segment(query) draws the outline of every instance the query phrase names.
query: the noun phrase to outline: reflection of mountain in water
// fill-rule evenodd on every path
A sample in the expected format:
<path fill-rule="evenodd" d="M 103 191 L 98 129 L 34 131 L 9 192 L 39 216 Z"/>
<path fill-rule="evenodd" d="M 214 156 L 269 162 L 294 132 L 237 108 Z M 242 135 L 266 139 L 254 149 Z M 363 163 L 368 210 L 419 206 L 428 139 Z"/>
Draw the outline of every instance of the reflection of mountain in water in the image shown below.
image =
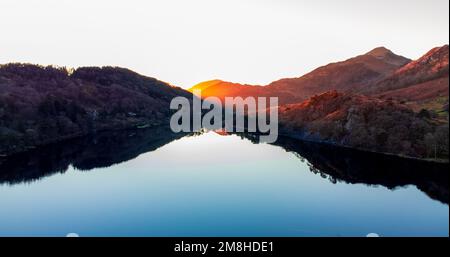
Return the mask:
<path fill-rule="evenodd" d="M 287 151 L 296 154 L 302 161 L 305 159 L 309 162 L 310 170 L 315 173 L 317 173 L 334 183 L 341 181 L 352 184 L 361 183 L 368 185 L 380 185 L 391 189 L 408 185 L 414 185 L 430 197 L 438 200 L 444 203 L 449 203 L 449 184 L 448 163 L 437 163 L 399 157 L 368 152 L 358 151 L 347 148 L 337 147 L 324 144 L 313 143 L 301 141 L 285 137 L 279 137 L 278 141 L 274 144 L 280 146 Z M 254 137 L 247 135 L 242 136 L 256 143 L 257 141 Z"/>
<path fill-rule="evenodd" d="M 289 152 L 295 153 L 300 159 L 308 161 L 312 172 L 317 173 L 333 182 L 342 181 L 348 183 L 361 183 L 369 185 L 380 185 L 391 189 L 408 185 L 415 185 L 430 197 L 449 204 L 449 189 L 448 164 L 428 162 L 378 154 L 358 151 L 321 144 L 304 142 L 289 138 L 280 137 L 274 145 L 280 146 Z M 72 140 L 37 149 L 31 152 L 13 156 L 5 160 L 0 160 L 0 183 L 13 184 L 24 182 L 30 182 L 57 173 L 64 173 L 71 164 L 77 169 L 84 170 L 106 167 L 133 159 L 143 153 L 153 151 L 188 134 L 173 134 L 169 128 L 161 127 L 143 130 L 108 132 L 102 133 L 89 137 Z M 241 134 L 241 138 L 246 138 L 254 142 L 258 141 L 250 135 Z"/>
<path fill-rule="evenodd" d="M 170 129 L 165 127 L 147 129 L 127 131 L 104 132 L 88 137 L 70 140 L 62 143 L 46 146 L 27 153 L 19 154 L 0 162 L 0 183 L 14 184 L 24 182 L 28 182 L 57 173 L 64 173 L 70 165 L 80 170 L 87 170 L 106 167 L 133 159 L 143 153 L 153 151 L 165 145 L 186 135 L 181 133 L 179 134 L 172 133 Z"/>

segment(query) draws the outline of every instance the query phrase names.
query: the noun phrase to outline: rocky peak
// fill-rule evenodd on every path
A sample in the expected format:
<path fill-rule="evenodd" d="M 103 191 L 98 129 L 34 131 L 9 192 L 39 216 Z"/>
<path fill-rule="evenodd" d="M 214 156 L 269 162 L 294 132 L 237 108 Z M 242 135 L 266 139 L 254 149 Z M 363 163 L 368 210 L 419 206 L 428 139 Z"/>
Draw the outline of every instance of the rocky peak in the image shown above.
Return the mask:
<path fill-rule="evenodd" d="M 372 56 L 378 59 L 382 60 L 387 63 L 392 64 L 399 67 L 404 65 L 410 62 L 411 60 L 402 56 L 398 55 L 394 53 L 390 50 L 384 47 L 377 47 L 365 54 L 367 56 Z"/>
<path fill-rule="evenodd" d="M 393 54 L 393 52 L 386 48 L 382 46 L 383 47 L 379 47 L 375 48 L 367 53 L 365 54 L 368 55 L 369 55 L 380 58 L 386 57 L 388 55 Z"/>

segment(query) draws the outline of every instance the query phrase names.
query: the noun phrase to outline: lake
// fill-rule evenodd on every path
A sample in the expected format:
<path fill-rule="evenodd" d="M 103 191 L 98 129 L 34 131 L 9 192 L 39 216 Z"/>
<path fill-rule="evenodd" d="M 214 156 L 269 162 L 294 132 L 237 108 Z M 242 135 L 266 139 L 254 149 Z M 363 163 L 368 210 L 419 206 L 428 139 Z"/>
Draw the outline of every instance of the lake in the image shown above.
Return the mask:
<path fill-rule="evenodd" d="M 448 179 L 448 164 L 434 164 L 304 142 L 282 137 L 274 144 L 257 144 L 251 135 L 227 135 L 210 132 L 191 134 L 172 134 L 163 129 L 103 133 L 49 146 L 1 160 L 0 169 L 0 236 L 65 236 L 70 232 L 82 236 L 352 236 L 362 237 L 375 232 L 381 236 L 449 236 Z"/>

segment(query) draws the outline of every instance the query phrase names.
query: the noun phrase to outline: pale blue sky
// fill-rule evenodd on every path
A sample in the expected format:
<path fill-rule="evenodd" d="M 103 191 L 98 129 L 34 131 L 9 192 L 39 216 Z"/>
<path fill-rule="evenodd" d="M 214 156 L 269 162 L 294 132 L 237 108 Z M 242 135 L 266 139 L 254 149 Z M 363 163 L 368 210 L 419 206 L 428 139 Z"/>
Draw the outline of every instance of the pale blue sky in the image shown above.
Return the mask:
<path fill-rule="evenodd" d="M 1 0 L 0 5 L 0 63 L 15 62 L 26 62 L 74 67 L 98 65 L 122 66 L 185 88 L 201 81 L 217 78 L 242 83 L 265 84 L 283 77 L 297 77 L 321 65 L 351 57 L 368 51 L 375 47 L 383 45 L 397 53 L 410 58 L 417 58 L 433 47 L 449 43 L 449 0 L 405 0 L 387 1 L 343 0 L 339 1 L 327 0 L 304 1 L 286 0 L 155 0 L 148 1 L 128 0 L 124 1 L 106 0 Z"/>

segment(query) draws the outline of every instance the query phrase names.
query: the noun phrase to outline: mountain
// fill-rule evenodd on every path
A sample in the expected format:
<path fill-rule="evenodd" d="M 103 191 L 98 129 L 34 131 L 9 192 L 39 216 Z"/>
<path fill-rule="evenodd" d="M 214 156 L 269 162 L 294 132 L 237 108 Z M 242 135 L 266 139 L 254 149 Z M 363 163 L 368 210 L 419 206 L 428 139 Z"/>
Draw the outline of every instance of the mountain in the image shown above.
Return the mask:
<path fill-rule="evenodd" d="M 271 96 L 279 97 L 279 104 L 282 105 L 302 102 L 315 95 L 334 90 L 346 93 L 357 93 L 386 100 L 393 100 L 406 105 L 417 112 L 424 110 L 440 119 L 447 119 L 448 113 L 449 83 L 449 46 L 445 45 L 432 49 L 422 57 L 414 61 L 395 54 L 384 47 L 378 47 L 366 53 L 344 61 L 329 64 L 318 68 L 307 74 L 298 78 L 289 78 L 278 80 L 266 86 L 257 86 L 245 85 L 217 80 L 200 83 L 192 88 L 201 89 L 203 97 L 216 96 L 223 100 L 225 96 L 236 97 L 260 96 L 267 97 Z"/>
<path fill-rule="evenodd" d="M 242 97 L 242 98 L 258 96 L 261 97 L 268 97 L 275 96 L 282 100 L 282 103 L 291 102 L 296 102 L 296 97 L 288 92 L 279 92 L 268 90 L 267 91 L 267 87 L 260 86 L 254 85 L 247 85 L 235 83 L 228 82 L 219 80 L 212 80 L 210 81 L 202 82 L 188 89 L 188 91 L 193 92 L 196 90 L 201 90 L 202 98 L 211 97 L 215 97 L 219 98 L 223 102 L 225 99 L 225 97 Z"/>
<path fill-rule="evenodd" d="M 202 82 L 200 83 L 195 85 L 189 89 L 187 90 L 194 93 L 194 90 L 206 91 L 207 88 L 219 85 L 226 82 L 219 80 L 211 80 L 209 81 Z"/>
<path fill-rule="evenodd" d="M 222 99 L 227 96 L 233 96 L 240 93 L 243 98 L 250 92 L 260 92 L 263 88 L 259 86 L 246 85 L 235 83 L 227 82 L 219 80 L 213 80 L 204 82 L 198 84 L 187 90 L 190 92 L 194 92 L 194 90 L 200 90 L 202 94 L 202 98 L 213 96 L 220 97 L 218 98 Z"/>
<path fill-rule="evenodd" d="M 301 77 L 297 78 L 289 78 L 276 81 L 266 86 L 252 86 L 220 81 L 212 81 L 200 83 L 189 90 L 196 88 L 202 90 L 202 96 L 216 96 L 222 99 L 227 96 L 231 97 L 242 96 L 240 97 L 255 96 L 270 96 L 279 97 L 280 104 L 293 103 L 303 101 L 314 95 L 332 90 L 336 90 L 344 92 L 356 92 L 361 90 L 368 86 L 385 78 L 400 68 L 411 61 L 404 57 L 395 54 L 383 47 L 378 47 L 367 53 L 341 62 L 333 63 L 320 67 Z"/>
<path fill-rule="evenodd" d="M 449 67 L 449 46 L 447 45 L 441 47 L 437 47 L 432 49 L 420 58 L 409 63 L 396 70 L 393 74 L 373 85 L 365 91 L 370 92 L 380 92 L 407 87 L 408 86 L 415 85 L 443 77 L 448 77 Z"/>
<path fill-rule="evenodd" d="M 337 90 L 343 92 L 356 92 L 390 75 L 400 67 L 410 62 L 410 60 L 404 57 L 396 55 L 389 50 L 383 47 L 378 47 L 367 53 L 341 62 L 333 63 L 320 67 L 309 73 L 299 78 L 282 79 L 274 82 L 267 86 L 269 90 L 283 91 L 287 91 L 301 98 L 306 99 L 311 96 L 332 90 Z"/>
<path fill-rule="evenodd" d="M 279 107 L 281 129 L 282 133 L 303 139 L 330 143 L 348 147 L 421 158 L 437 158 L 448 159 L 449 150 L 448 141 L 448 98 L 449 94 L 448 65 L 448 45 L 434 48 L 417 60 L 409 62 L 384 48 L 377 48 L 365 54 L 340 63 L 324 66 L 298 79 L 292 79 L 286 84 L 278 86 L 279 90 L 286 88 L 300 88 L 302 92 L 318 92 L 331 88 L 335 90 L 315 94 L 307 100 L 292 104 L 284 105 Z M 346 72 L 345 67 L 357 67 L 351 72 Z M 383 62 L 375 61 L 372 56 Z M 324 79 L 319 79 L 321 72 Z M 376 73 L 365 72 L 370 70 Z"/>
<path fill-rule="evenodd" d="M 196 85 L 188 91 L 201 90 L 203 97 L 216 96 L 222 100 L 226 97 L 273 96 L 279 97 L 280 131 L 288 136 L 380 152 L 423 158 L 431 157 L 448 158 L 448 98 L 449 92 L 448 45 L 433 49 L 417 60 L 413 61 L 398 55 L 383 47 L 378 47 L 367 53 L 347 60 L 320 67 L 301 77 L 276 81 L 266 86 L 246 85 L 217 80 L 207 81 Z M 33 147 L 93 133 L 97 131 L 149 127 L 167 124 L 172 113 L 168 107 L 172 98 L 178 96 L 192 97 L 191 93 L 153 78 L 146 77 L 126 69 L 115 67 L 85 67 L 74 70 L 25 64 L 0 64 L 0 155 L 23 151 Z"/>
<path fill-rule="evenodd" d="M 112 67 L 84 67 L 73 70 L 62 68 L 48 67 L 26 64 L 7 64 L 0 66 L 0 155 L 23 151 L 33 147 L 88 134 L 96 131 L 155 126 L 168 123 L 171 114 L 169 104 L 174 96 L 183 96 L 193 98 L 191 93 L 153 78 L 143 76 L 124 68 Z"/>
<path fill-rule="evenodd" d="M 279 106 L 280 133 L 305 140 L 325 142 L 337 145 L 366 150 L 420 158 L 439 158 L 448 159 L 449 148 L 448 123 L 438 123 L 420 114 L 414 112 L 406 106 L 392 101 L 379 99 L 356 94 L 342 93 L 331 91 L 315 96 L 301 103 Z"/>
<path fill-rule="evenodd" d="M 372 85 L 362 92 L 365 94 L 372 95 L 384 99 L 391 99 L 403 102 L 407 104 L 415 110 L 426 109 L 438 112 L 442 112 L 448 104 L 449 90 L 449 45 L 434 48 L 420 58 L 411 62 L 395 71 L 392 75 Z"/>
<path fill-rule="evenodd" d="M 386 63 L 390 64 L 394 66 L 400 67 L 411 61 L 410 59 L 394 54 L 392 51 L 384 47 L 377 47 L 365 54 L 367 56 L 372 56 Z"/>

